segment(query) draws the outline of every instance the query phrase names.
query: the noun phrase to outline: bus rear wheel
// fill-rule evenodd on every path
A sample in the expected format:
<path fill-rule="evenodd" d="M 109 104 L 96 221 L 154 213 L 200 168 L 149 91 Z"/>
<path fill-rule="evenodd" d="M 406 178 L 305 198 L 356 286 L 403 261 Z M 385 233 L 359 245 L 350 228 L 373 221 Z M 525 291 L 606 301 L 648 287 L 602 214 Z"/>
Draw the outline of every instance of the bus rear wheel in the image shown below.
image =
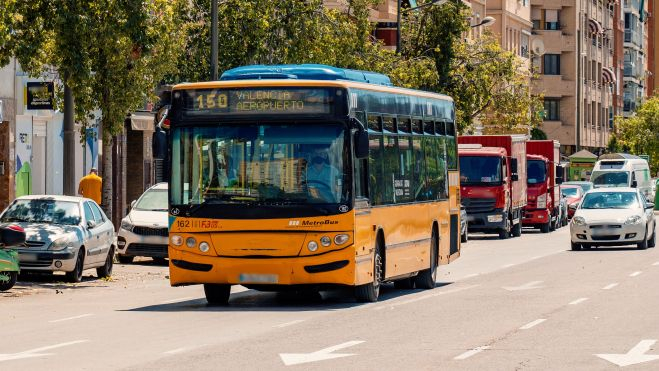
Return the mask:
<path fill-rule="evenodd" d="M 380 244 L 378 243 L 375 250 L 374 257 L 373 282 L 363 285 L 355 286 L 355 296 L 357 301 L 362 302 L 376 302 L 378 299 L 381 283 L 383 279 L 383 260 L 382 258 Z"/>
<path fill-rule="evenodd" d="M 209 305 L 216 306 L 223 306 L 227 305 L 229 300 L 231 289 L 231 285 L 227 284 L 204 284 L 204 288 L 205 296 Z"/>
<path fill-rule="evenodd" d="M 422 289 L 431 289 L 435 288 L 437 272 L 437 261 L 438 241 L 437 234 L 434 230 L 431 238 L 430 255 L 430 268 L 420 271 L 418 275 L 414 277 L 414 281 L 417 288 Z"/>

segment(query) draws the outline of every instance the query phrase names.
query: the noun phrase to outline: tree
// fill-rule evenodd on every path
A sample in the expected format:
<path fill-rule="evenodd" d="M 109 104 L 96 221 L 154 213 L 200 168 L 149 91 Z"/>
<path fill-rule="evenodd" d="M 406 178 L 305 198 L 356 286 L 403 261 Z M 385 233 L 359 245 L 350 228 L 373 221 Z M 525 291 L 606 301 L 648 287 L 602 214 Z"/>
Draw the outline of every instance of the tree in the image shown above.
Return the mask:
<path fill-rule="evenodd" d="M 659 170 L 659 96 L 655 95 L 641 104 L 634 115 L 630 117 L 616 117 L 615 121 L 616 125 L 615 133 L 611 137 L 609 143 L 609 149 L 618 152 L 628 152 L 635 155 L 646 154 L 650 156 L 650 165 L 652 174 L 656 174 Z"/>
<path fill-rule="evenodd" d="M 84 139 L 93 111 L 100 110 L 101 131 L 103 138 L 103 175 L 106 180 L 103 184 L 103 206 L 108 215 L 112 214 L 112 137 L 123 130 L 123 123 L 127 113 L 143 105 L 157 84 L 165 74 L 173 72 L 183 47 L 177 15 L 187 6 L 184 0 L 99 0 L 93 1 L 36 0 L 16 2 L 12 9 L 13 13 L 9 40 L 0 46 L 0 62 L 7 62 L 9 56 L 16 56 L 23 69 L 36 77 L 47 68 L 55 67 L 62 81 L 72 90 L 76 105 L 76 120 L 81 126 L 81 133 Z"/>

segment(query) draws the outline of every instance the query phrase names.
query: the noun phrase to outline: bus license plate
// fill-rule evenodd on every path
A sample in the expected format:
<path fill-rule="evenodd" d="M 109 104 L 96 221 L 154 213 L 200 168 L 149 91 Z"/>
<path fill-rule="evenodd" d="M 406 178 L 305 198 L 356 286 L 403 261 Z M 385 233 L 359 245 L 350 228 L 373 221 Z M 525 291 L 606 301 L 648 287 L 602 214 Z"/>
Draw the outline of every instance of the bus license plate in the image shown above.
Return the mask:
<path fill-rule="evenodd" d="M 262 283 L 273 284 L 278 282 L 278 275 L 270 274 L 239 274 L 239 281 L 242 283 Z"/>

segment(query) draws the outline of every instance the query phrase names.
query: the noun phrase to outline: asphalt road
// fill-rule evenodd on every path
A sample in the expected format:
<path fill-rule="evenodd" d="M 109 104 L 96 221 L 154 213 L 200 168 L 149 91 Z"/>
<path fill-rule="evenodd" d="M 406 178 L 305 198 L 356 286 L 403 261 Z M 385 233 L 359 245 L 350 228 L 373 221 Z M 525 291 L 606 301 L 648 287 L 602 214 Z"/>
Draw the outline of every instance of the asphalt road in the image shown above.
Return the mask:
<path fill-rule="evenodd" d="M 225 370 L 241 369 L 258 370 L 296 369 L 313 370 L 360 369 L 368 370 L 437 369 L 464 370 L 612 370 L 630 362 L 626 369 L 659 370 L 659 249 L 607 248 L 570 252 L 567 227 L 546 235 L 530 230 L 521 237 L 502 241 L 492 237 L 473 235 L 456 262 L 442 267 L 435 290 L 396 290 L 390 285 L 384 288 L 379 303 L 357 304 L 343 292 L 322 293 L 322 297 L 304 297 L 256 292 L 235 286 L 229 308 L 206 307 L 201 286 L 169 288 L 166 268 L 151 264 L 117 265 L 112 282 L 89 278 L 79 285 L 61 284 L 57 278 L 41 278 L 0 295 L 0 326 L 4 340 L 0 352 L 0 370 Z"/>

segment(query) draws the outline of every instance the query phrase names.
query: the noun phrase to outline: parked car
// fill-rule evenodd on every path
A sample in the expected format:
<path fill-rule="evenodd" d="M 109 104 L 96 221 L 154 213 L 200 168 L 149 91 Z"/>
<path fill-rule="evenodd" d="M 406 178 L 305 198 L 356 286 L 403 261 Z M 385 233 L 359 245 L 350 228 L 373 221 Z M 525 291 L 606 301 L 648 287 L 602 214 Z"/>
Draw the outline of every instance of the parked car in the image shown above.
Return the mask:
<path fill-rule="evenodd" d="M 586 193 L 578 207 L 570 225 L 572 250 L 579 250 L 583 247 L 625 245 L 636 244 L 639 249 L 655 246 L 656 240 L 655 228 L 656 224 L 653 211 L 654 204 L 648 202 L 643 194 L 637 188 L 621 187 L 619 188 L 601 188 L 592 190 Z"/>
<path fill-rule="evenodd" d="M 122 220 L 117 239 L 118 249 L 118 260 L 122 263 L 127 264 L 132 262 L 136 256 L 150 257 L 159 262 L 165 262 L 168 255 L 168 188 L 167 183 L 158 183 L 145 191 L 138 200 L 132 202 L 130 211 L 126 217 Z"/>
<path fill-rule="evenodd" d="M 594 186 L 592 182 L 586 181 L 566 181 L 568 182 L 564 182 L 561 184 L 565 186 L 568 185 L 575 185 L 579 186 L 582 190 L 583 195 L 584 194 L 594 188 Z"/>
<path fill-rule="evenodd" d="M 25 246 L 15 249 L 18 251 L 21 271 L 66 272 L 67 281 L 80 283 L 84 270 L 94 268 L 100 278 L 109 277 L 112 273 L 115 244 L 115 236 L 113 224 L 94 201 L 83 197 L 36 195 L 19 197 L 10 204 L 0 216 L 0 224 L 8 223 L 17 224 L 25 230 L 26 236 Z"/>
<path fill-rule="evenodd" d="M 568 212 L 568 219 L 572 218 L 576 209 L 584 194 L 581 187 L 577 185 L 563 184 L 560 186 L 561 196 L 565 198 L 567 204 Z"/>
<path fill-rule="evenodd" d="M 460 212 L 460 224 L 461 238 L 461 242 L 464 243 L 468 242 L 468 217 L 465 209 L 463 205 L 461 205 Z"/>

